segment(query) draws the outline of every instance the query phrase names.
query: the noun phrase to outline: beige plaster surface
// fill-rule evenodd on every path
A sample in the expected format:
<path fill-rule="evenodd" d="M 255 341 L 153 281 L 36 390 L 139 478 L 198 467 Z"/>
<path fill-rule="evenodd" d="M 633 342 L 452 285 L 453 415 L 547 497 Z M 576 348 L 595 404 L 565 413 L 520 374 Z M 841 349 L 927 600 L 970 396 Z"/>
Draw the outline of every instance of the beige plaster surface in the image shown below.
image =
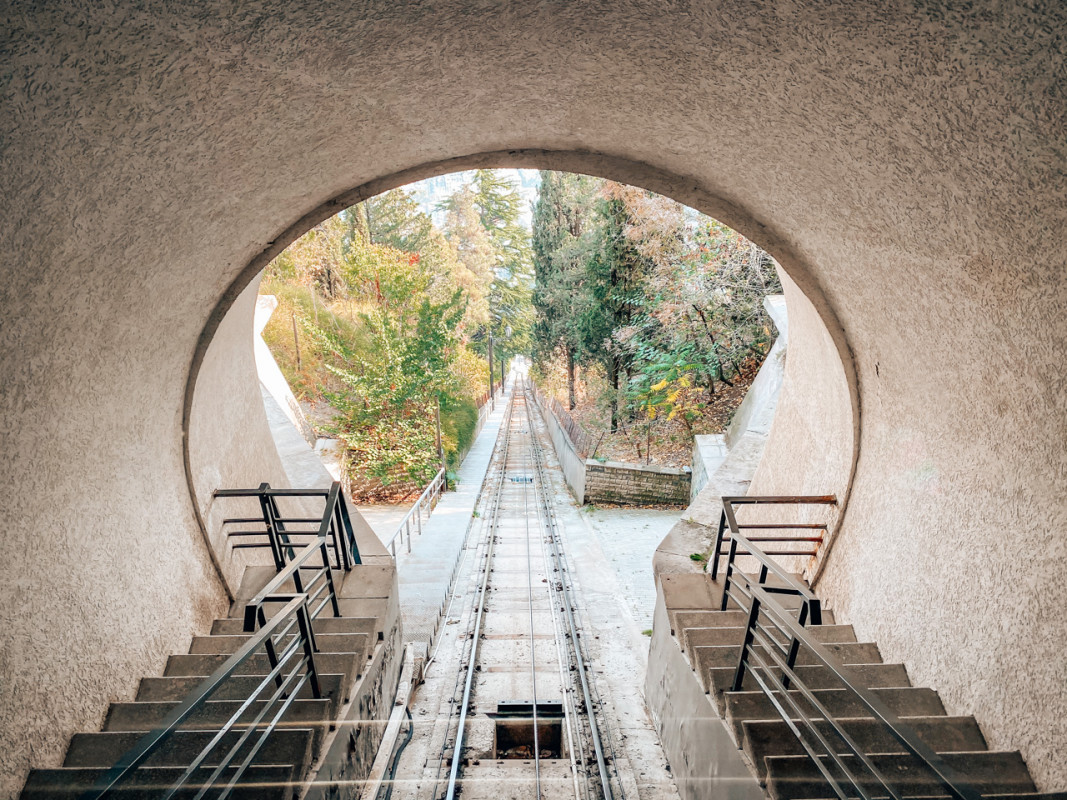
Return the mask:
<path fill-rule="evenodd" d="M 0 746 L 5 753 L 0 795 L 15 792 L 29 764 L 57 765 L 69 732 L 97 724 L 108 699 L 129 696 L 138 677 L 186 642 L 224 604 L 187 485 L 183 432 L 191 426 L 192 392 L 212 334 L 231 304 L 273 254 L 314 223 L 368 193 L 454 168 L 482 165 L 541 166 L 590 172 L 646 186 L 713 214 L 770 249 L 820 318 L 839 357 L 857 426 L 854 486 L 819 587 L 861 633 L 943 693 L 952 713 L 974 711 L 992 745 L 1022 748 L 1043 789 L 1067 785 L 1063 641 L 1067 505 L 1067 324 L 1067 138 L 1064 134 L 1067 7 L 1057 2 L 902 3 L 678 2 L 584 0 L 537 3 L 373 2 L 352 6 L 275 0 L 155 6 L 113 0 L 97 3 L 9 3 L 0 10 L 0 253 L 0 472 L 6 528 L 0 579 Z M 796 444 L 808 450 L 775 469 L 776 484 L 805 484 L 785 467 L 815 464 L 817 401 L 796 398 Z"/>
<path fill-rule="evenodd" d="M 269 428 L 254 353 L 254 340 L 258 338 L 253 325 L 259 282 L 257 278 L 244 290 L 223 321 L 211 342 L 197 380 L 188 439 L 189 466 L 199 511 L 212 552 L 231 594 L 236 594 L 246 565 L 271 565 L 272 559 L 267 549 L 232 549 L 222 522 L 226 517 L 256 517 L 262 513 L 257 500 L 250 498 L 214 498 L 213 493 L 220 488 L 254 488 L 265 481 L 275 488 L 290 488 L 290 483 Z M 282 500 L 282 513 L 292 513 L 298 506 L 309 514 L 321 514 L 322 502 Z"/>

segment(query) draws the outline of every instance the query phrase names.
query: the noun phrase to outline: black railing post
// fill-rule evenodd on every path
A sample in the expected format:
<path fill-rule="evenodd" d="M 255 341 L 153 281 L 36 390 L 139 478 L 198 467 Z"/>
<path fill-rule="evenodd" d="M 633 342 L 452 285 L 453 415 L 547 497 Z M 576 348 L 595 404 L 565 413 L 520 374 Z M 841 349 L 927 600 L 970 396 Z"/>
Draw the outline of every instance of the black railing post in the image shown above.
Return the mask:
<path fill-rule="evenodd" d="M 717 579 L 717 575 L 721 546 L 723 540 L 726 523 L 726 517 L 725 508 L 721 513 L 715 543 L 712 561 L 711 576 L 713 580 Z"/>
<path fill-rule="evenodd" d="M 794 669 L 799 652 L 800 640 L 794 634 L 790 639 L 790 644 L 787 656 L 786 663 L 789 671 Z M 798 615 L 798 624 L 803 628 L 807 621 L 809 606 L 807 602 L 801 605 Z M 783 671 L 783 686 L 788 690 L 790 683 L 790 676 L 788 672 Z"/>
<path fill-rule="evenodd" d="M 269 545 L 275 562 L 276 569 L 280 570 L 284 568 L 285 562 L 279 544 L 275 527 L 275 523 L 269 496 L 270 484 L 265 482 L 260 484 L 258 491 L 258 496 Z"/>
<path fill-rule="evenodd" d="M 265 639 L 264 644 L 265 650 L 267 654 L 270 667 L 270 671 L 274 671 L 279 665 L 279 661 L 274 642 L 273 633 Z M 258 607 L 258 615 L 261 628 L 266 625 L 266 616 L 262 605 Z M 276 682 L 280 690 L 285 686 L 283 677 L 280 672 L 276 677 Z"/>
<path fill-rule="evenodd" d="M 737 692 L 741 691 L 745 672 L 746 661 L 749 649 L 752 645 L 760 608 L 760 600 L 753 592 L 749 613 L 745 637 L 742 644 L 732 686 L 732 691 Z"/>
<path fill-rule="evenodd" d="M 331 602 L 335 617 L 342 616 L 330 566 L 327 545 L 323 541 L 322 550 L 322 555 L 324 563 L 325 576 L 328 586 Z"/>
<path fill-rule="evenodd" d="M 340 502 L 344 502 L 342 497 L 334 506 L 331 510 L 331 536 L 337 561 L 338 567 L 346 571 L 351 570 L 351 558 L 346 545 L 342 547 L 342 537 L 343 525 L 340 512 Z"/>
<path fill-rule="evenodd" d="M 343 536 L 346 540 L 346 550 L 350 556 L 350 564 L 353 566 L 358 566 L 362 564 L 358 546 L 354 534 L 352 527 L 351 520 L 343 492 L 339 492 L 337 508 L 342 522 L 342 532 Z"/>
<path fill-rule="evenodd" d="M 268 501 L 274 524 L 273 528 L 277 537 L 279 550 L 280 552 L 284 547 L 288 552 L 288 557 L 291 561 L 295 556 L 295 550 L 286 531 L 285 524 L 281 521 L 282 517 L 278 507 L 276 498 L 273 494 L 268 496 Z M 283 567 L 285 562 L 283 558 Z"/>
<path fill-rule="evenodd" d="M 311 682 L 314 699 L 322 699 L 323 695 L 321 689 L 315 659 L 315 653 L 317 649 L 314 637 L 314 633 L 306 603 L 299 607 L 297 615 L 298 624 L 303 642 L 308 674 Z"/>
<path fill-rule="evenodd" d="M 721 608 L 722 612 L 727 610 L 730 598 L 728 593 L 731 586 L 731 582 L 738 541 L 736 537 L 731 536 L 728 558 L 724 576 Z"/>

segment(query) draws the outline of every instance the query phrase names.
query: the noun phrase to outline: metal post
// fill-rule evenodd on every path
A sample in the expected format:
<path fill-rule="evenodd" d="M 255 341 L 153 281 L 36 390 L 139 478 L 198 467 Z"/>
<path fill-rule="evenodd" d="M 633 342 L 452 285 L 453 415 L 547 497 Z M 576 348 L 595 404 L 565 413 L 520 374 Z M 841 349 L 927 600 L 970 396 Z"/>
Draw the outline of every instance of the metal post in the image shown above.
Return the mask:
<path fill-rule="evenodd" d="M 743 681 L 745 670 L 748 648 L 752 645 L 760 608 L 760 600 L 753 594 L 744 641 L 743 641 L 731 691 L 738 692 L 742 690 Z"/>
<path fill-rule="evenodd" d="M 723 540 L 726 523 L 725 508 L 721 514 L 715 542 L 712 560 L 711 576 L 713 580 L 717 580 L 717 575 L 721 545 Z M 595 457 L 596 448 L 594 448 L 594 455 Z"/>
<path fill-rule="evenodd" d="M 494 343 L 492 332 L 489 333 L 488 347 L 489 375 L 489 395 L 490 409 L 495 410 L 494 399 L 494 393 L 493 362 L 494 358 L 493 347 L 493 341 Z"/>
<path fill-rule="evenodd" d="M 441 412 L 440 395 L 438 395 L 435 410 L 436 440 L 436 444 L 441 465 L 441 469 L 447 473 L 447 464 L 443 448 L 443 444 L 441 428 Z"/>

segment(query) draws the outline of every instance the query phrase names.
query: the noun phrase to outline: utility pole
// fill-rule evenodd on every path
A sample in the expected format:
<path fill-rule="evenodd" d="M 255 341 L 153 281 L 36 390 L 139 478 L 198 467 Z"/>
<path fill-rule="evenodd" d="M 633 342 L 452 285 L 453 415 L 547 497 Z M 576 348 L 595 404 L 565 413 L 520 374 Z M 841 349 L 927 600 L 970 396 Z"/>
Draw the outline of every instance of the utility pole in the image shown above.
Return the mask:
<path fill-rule="evenodd" d="M 292 315 L 292 326 L 295 346 L 297 370 L 298 372 L 302 371 L 300 348 L 300 344 L 297 329 L 297 324 L 295 318 L 295 310 Z"/>
<path fill-rule="evenodd" d="M 501 355 L 500 364 L 500 372 L 501 390 L 502 396 L 505 389 L 505 374 L 504 370 L 505 364 L 505 358 Z"/>
<path fill-rule="evenodd" d="M 494 399 L 494 372 L 493 368 L 494 354 L 494 350 L 493 346 L 494 342 L 491 330 L 489 334 L 488 347 L 489 375 L 489 398 L 491 410 L 495 410 Z"/>
<path fill-rule="evenodd" d="M 443 449 L 443 445 L 441 427 L 441 410 L 440 395 L 438 395 L 435 410 L 436 444 L 441 465 L 441 469 L 445 472 L 445 489 L 447 489 L 447 463 Z"/>

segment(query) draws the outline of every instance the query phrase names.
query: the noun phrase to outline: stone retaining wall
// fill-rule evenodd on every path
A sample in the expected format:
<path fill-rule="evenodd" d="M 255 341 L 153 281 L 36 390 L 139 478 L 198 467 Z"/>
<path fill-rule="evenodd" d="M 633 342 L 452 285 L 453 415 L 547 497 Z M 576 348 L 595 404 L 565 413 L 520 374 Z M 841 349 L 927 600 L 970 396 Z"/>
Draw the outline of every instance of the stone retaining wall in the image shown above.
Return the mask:
<path fill-rule="evenodd" d="M 585 482 L 584 503 L 598 502 L 643 505 L 688 505 L 690 497 L 691 473 L 687 470 L 647 465 L 639 465 L 620 462 L 585 460 Z"/>

